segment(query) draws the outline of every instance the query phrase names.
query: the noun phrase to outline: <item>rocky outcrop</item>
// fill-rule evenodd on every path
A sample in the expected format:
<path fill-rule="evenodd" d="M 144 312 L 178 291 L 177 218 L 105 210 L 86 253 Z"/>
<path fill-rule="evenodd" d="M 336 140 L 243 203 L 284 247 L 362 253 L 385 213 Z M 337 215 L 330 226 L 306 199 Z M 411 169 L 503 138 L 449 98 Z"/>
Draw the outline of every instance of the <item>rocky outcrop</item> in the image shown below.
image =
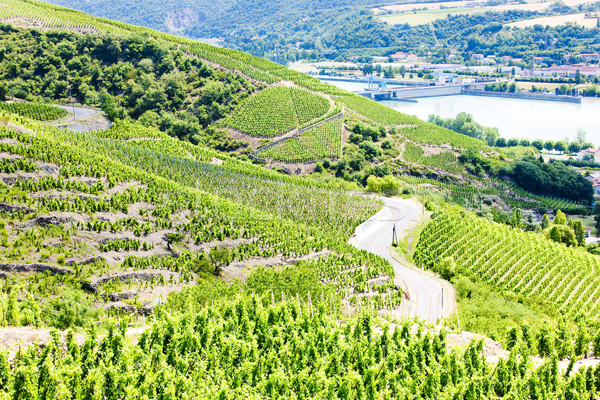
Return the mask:
<path fill-rule="evenodd" d="M 22 206 L 18 206 L 4 203 L 0 203 L 0 212 L 18 212 L 31 213 L 35 212 L 35 209 L 28 207 Z"/>
<path fill-rule="evenodd" d="M 63 275 L 72 274 L 72 271 L 68 269 L 51 266 L 40 264 L 0 264 L 0 270 L 8 272 L 33 272 L 42 273 L 48 271 L 54 275 Z"/>
<path fill-rule="evenodd" d="M 118 280 L 122 283 L 150 281 L 154 278 L 160 278 L 161 275 L 167 275 L 164 280 L 168 280 L 171 275 L 178 275 L 173 273 L 158 271 L 137 271 L 133 272 L 124 272 L 97 278 L 89 282 L 86 286 L 87 289 L 93 292 L 98 292 L 98 287 L 107 282 L 114 280 Z M 175 279 L 178 276 L 174 276 Z"/>
<path fill-rule="evenodd" d="M 71 260 L 66 263 L 67 266 L 84 265 L 88 265 L 96 262 L 100 262 L 105 261 L 104 257 L 100 256 L 96 256 L 98 257 L 92 257 L 82 261 L 78 262 Z"/>

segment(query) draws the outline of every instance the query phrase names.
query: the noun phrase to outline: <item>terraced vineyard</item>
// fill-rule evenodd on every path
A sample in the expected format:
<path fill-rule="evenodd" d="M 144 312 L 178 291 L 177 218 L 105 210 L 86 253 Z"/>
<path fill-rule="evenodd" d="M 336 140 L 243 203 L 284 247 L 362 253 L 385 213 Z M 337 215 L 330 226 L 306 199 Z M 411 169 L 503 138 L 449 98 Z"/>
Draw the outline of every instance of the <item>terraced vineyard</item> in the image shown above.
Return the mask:
<path fill-rule="evenodd" d="M 341 156 L 343 121 L 343 116 L 324 123 L 320 124 L 301 133 L 296 137 L 291 138 L 264 149 L 260 149 L 255 153 L 258 157 L 271 159 L 288 163 L 302 162 L 307 161 L 316 161 L 326 159 L 336 159 Z"/>
<path fill-rule="evenodd" d="M 20 24 L 35 27 L 41 27 L 47 29 L 64 29 L 88 33 L 123 33 L 125 24 L 119 22 L 97 19 L 83 13 L 62 7 L 49 4 L 32 1 L 8 0 L 3 0 L 0 4 L 0 21 Z"/>
<path fill-rule="evenodd" d="M 540 234 L 526 232 L 480 218 L 466 212 L 442 214 L 431 221 L 421 235 L 414 256 L 418 265 L 434 269 L 436 257 L 438 261 L 450 256 L 459 267 L 487 282 L 509 290 L 529 296 L 539 296 L 552 302 L 563 312 L 572 316 L 582 312 L 591 316 L 597 315 L 600 310 L 600 258 L 578 248 L 570 248 L 547 239 Z"/>
<path fill-rule="evenodd" d="M 224 126 L 232 127 L 252 136 L 263 137 L 273 137 L 281 135 L 313 120 L 327 113 L 330 107 L 329 101 L 323 97 L 311 93 L 306 90 L 283 86 L 276 86 L 265 89 L 253 96 L 243 104 L 241 108 L 235 112 L 223 122 Z"/>
<path fill-rule="evenodd" d="M 454 173 L 460 173 L 464 168 L 458 163 L 456 155 L 450 151 L 442 151 L 438 154 L 426 156 L 422 147 L 409 142 L 405 143 L 405 149 L 403 155 L 404 159 L 409 162 L 428 166 L 448 171 Z"/>
<path fill-rule="evenodd" d="M 43 104 L 30 103 L 14 102 L 10 103 L 0 102 L 0 110 L 2 110 L 25 117 L 40 121 L 49 121 L 63 118 L 67 116 L 68 112 L 64 109 Z"/>
<path fill-rule="evenodd" d="M 357 296 L 370 296 L 372 307 L 398 307 L 402 295 L 388 277 L 386 286 L 372 286 L 373 279 L 393 275 L 393 269 L 385 260 L 353 248 L 345 243 L 355 226 L 379 209 L 378 202 L 322 187 L 314 187 L 304 180 L 279 174 L 170 137 L 156 130 L 129 123 L 117 123 L 110 130 L 93 135 L 60 130 L 0 112 L 2 119 L 34 132 L 28 135 L 0 126 L 0 152 L 10 157 L 3 160 L 4 179 L 11 184 L 1 184 L 0 201 L 8 212 L 0 213 L 0 222 L 11 235 L 11 242 L 0 251 L 0 268 L 14 268 L 29 272 L 51 271 L 51 275 L 68 275 L 69 280 L 55 282 L 56 301 L 74 289 L 89 309 L 97 296 L 112 300 L 110 304 L 120 309 L 129 309 L 123 298 L 131 300 L 130 289 L 141 300 L 140 307 L 152 301 L 155 286 L 174 285 L 173 290 L 203 279 L 201 274 L 234 271 L 249 260 L 276 259 L 305 260 L 324 282 L 336 282 L 349 301 Z M 20 307 L 23 317 L 7 322 L 18 325 L 46 320 L 28 303 Z M 39 281 L 37 275 L 16 276 L 20 286 Z M 60 242 L 48 252 L 44 243 L 55 241 Z M 350 210 L 342 218 L 337 211 L 341 208 Z M 333 267 L 342 264 L 353 273 Z M 132 290 L 131 281 L 143 286 Z M 332 235 L 318 233 L 324 228 Z"/>

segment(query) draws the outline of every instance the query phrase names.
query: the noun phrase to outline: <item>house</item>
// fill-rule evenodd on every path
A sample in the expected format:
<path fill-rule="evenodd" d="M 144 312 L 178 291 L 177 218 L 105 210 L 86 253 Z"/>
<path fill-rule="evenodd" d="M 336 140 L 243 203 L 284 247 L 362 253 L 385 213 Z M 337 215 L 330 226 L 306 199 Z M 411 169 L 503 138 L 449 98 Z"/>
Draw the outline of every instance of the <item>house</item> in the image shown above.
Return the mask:
<path fill-rule="evenodd" d="M 406 60 L 406 59 L 408 55 L 407 53 L 400 51 L 399 51 L 389 56 L 395 61 L 401 61 Z"/>
<path fill-rule="evenodd" d="M 581 161 L 592 161 L 596 163 L 600 163 L 600 149 L 592 148 L 588 148 L 579 152 L 577 156 L 577 159 Z M 594 179 L 594 182 L 598 182 L 598 179 Z"/>
<path fill-rule="evenodd" d="M 561 77 L 568 77 L 572 78 L 576 76 L 577 72 L 578 72 L 583 76 L 594 78 L 596 77 L 600 77 L 600 67 L 596 66 L 583 66 L 574 65 L 570 66 L 554 66 L 550 67 L 544 70 L 550 72 L 550 76 Z M 544 74 L 543 76 L 549 76 Z"/>
<path fill-rule="evenodd" d="M 482 61 L 484 59 L 484 55 L 483 54 L 479 54 L 477 53 L 472 55 L 472 58 L 477 61 Z"/>
<path fill-rule="evenodd" d="M 439 70 L 434 72 L 434 79 L 435 85 L 441 85 L 452 84 L 456 83 L 457 76 L 454 74 L 445 73 Z"/>
<path fill-rule="evenodd" d="M 511 56 L 505 55 L 506 56 L 502 56 L 501 59 L 503 63 L 507 63 L 512 60 Z"/>

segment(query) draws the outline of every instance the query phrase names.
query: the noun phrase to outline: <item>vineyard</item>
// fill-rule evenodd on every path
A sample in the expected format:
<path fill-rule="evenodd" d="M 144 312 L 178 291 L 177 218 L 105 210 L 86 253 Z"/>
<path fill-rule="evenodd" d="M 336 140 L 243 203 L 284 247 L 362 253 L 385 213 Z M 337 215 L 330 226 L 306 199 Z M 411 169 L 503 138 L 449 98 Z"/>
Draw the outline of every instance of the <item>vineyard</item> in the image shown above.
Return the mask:
<path fill-rule="evenodd" d="M 280 142 L 270 147 L 263 149 L 259 149 L 256 153 L 257 157 L 267 158 L 288 163 L 311 161 L 316 161 L 326 159 L 336 159 L 341 156 L 343 121 L 343 116 L 318 125 L 300 133 L 296 136 Z"/>
<path fill-rule="evenodd" d="M 362 307 L 378 309 L 399 307 L 403 296 L 390 279 L 394 271 L 385 260 L 349 246 L 346 242 L 354 227 L 379 209 L 378 201 L 350 195 L 323 186 L 313 186 L 305 180 L 279 174 L 170 137 L 156 130 L 121 121 L 107 131 L 92 134 L 81 134 L 46 126 L 5 113 L 2 118 L 32 131 L 26 135 L 0 126 L 0 151 L 15 158 L 3 160 L 3 170 L 14 183 L 0 187 L 0 201 L 9 202 L 10 214 L 0 214 L 2 224 L 13 236 L 0 253 L 0 262 L 9 262 L 26 271 L 49 271 L 70 277 L 62 281 L 50 274 L 56 301 L 75 289 L 88 305 L 96 296 L 116 302 L 134 293 L 146 302 L 151 299 L 155 286 L 186 285 L 203 280 L 205 274 L 219 274 L 233 264 L 272 258 L 301 260 L 324 281 L 336 288 L 348 302 L 359 303 L 366 297 L 370 300 Z M 0 317 L 0 323 L 15 325 L 47 324 L 52 314 L 30 302 L 21 304 L 20 315 Z M 47 290 L 47 280 L 38 286 L 40 276 L 21 277 L 23 287 L 8 285 L 17 294 L 27 286 L 31 295 L 44 295 Z M 39 171 L 56 171 L 36 178 L 18 179 Z M 43 243 L 58 237 L 63 239 L 48 251 Z M 52 217 L 49 229 L 37 219 L 30 220 L 33 211 L 44 221 Z M 73 213 L 87 216 L 80 221 L 65 216 Z M 340 207 L 350 210 L 343 216 L 338 215 Z M 112 277 L 116 273 L 124 274 L 121 282 Z M 211 164 L 219 156 L 221 165 Z M 322 227 L 331 234 L 321 234 Z M 171 255 L 176 247 L 178 256 Z M 137 288 L 131 288 L 132 279 Z"/>
<path fill-rule="evenodd" d="M 521 295 L 550 300 L 564 315 L 568 324 L 581 326 L 576 337 L 556 334 L 556 341 L 576 350 L 544 353 L 545 336 L 522 326 L 506 359 L 488 364 L 483 341 L 462 342 L 458 319 L 441 321 L 436 328 L 416 319 L 399 320 L 408 297 L 395 279 L 395 270 L 386 259 L 348 244 L 357 226 L 382 209 L 381 200 L 344 191 L 372 172 L 387 177 L 416 163 L 415 175 L 428 168 L 450 172 L 439 181 L 397 174 L 421 195 L 438 193 L 466 207 L 480 208 L 486 197 L 496 196 L 512 207 L 576 209 L 582 205 L 562 199 L 533 195 L 502 180 L 456 177 L 464 171 L 457 157 L 460 149 L 487 150 L 485 143 L 400 113 L 262 58 L 100 18 L 31 0 L 1 0 L 0 20 L 43 29 L 65 29 L 91 35 L 66 34 L 64 43 L 57 32 L 15 31 L 24 49 L 6 51 L 24 57 L 0 72 L 2 77 L 14 73 L 6 88 L 31 83 L 29 94 L 44 103 L 46 96 L 60 102 L 75 73 L 88 68 L 94 72 L 75 78 L 93 104 L 101 103 L 115 121 L 107 131 L 75 132 L 41 122 L 66 117 L 67 111 L 38 103 L 0 103 L 0 295 L 2 327 L 55 328 L 47 342 L 0 351 L 0 397 L 21 400 L 48 399 L 264 399 L 269 398 L 330 399 L 594 399 L 600 394 L 600 367 L 573 368 L 574 357 L 600 355 L 600 333 L 596 322 L 580 322 L 600 312 L 600 257 L 545 239 L 544 235 L 498 225 L 464 211 L 438 212 L 420 235 L 413 258 L 422 267 L 433 269 L 450 257 L 465 274 Z M 268 140 L 251 138 L 234 153 L 227 153 L 239 133 L 218 128 L 232 128 L 253 137 L 281 139 L 255 151 L 256 156 L 288 163 L 336 159 L 337 163 L 320 163 L 323 173 L 307 178 L 285 174 L 249 161 L 254 144 Z M 365 169 L 350 171 L 342 152 L 345 123 L 351 137 L 348 153 L 378 154 Z M 40 46 L 28 38 L 42 37 L 52 50 L 30 62 L 25 56 Z M 406 146 L 395 171 L 385 172 L 399 152 L 389 146 L 395 141 Z M 559 367 L 557 357 L 573 360 L 565 373 Z M 41 76 L 59 76 L 48 91 Z M 333 176 L 352 174 L 353 184 Z M 29 63 L 40 72 L 29 80 Z M 546 357 L 536 367 L 531 355 Z M 96 52 L 113 57 L 91 59 Z"/>
<path fill-rule="evenodd" d="M 125 25 L 119 22 L 100 19 L 92 17 L 83 13 L 66 8 L 49 4 L 34 1 L 12 0 L 3 0 L 0 4 L 0 22 L 7 22 L 48 29 L 62 29 L 88 33 L 121 33 L 125 32 Z"/>
<path fill-rule="evenodd" d="M 454 148 L 464 148 L 483 149 L 487 145 L 482 141 L 454 132 L 431 123 L 424 122 L 415 117 L 404 114 L 394 110 L 384 105 L 355 94 L 351 95 L 347 95 L 336 97 L 336 99 L 355 112 L 368 118 L 375 122 L 397 127 L 396 131 L 407 138 L 417 143 L 440 145 L 449 144 Z"/>
<path fill-rule="evenodd" d="M 48 121 L 60 119 L 67 116 L 68 112 L 64 109 L 43 104 L 28 103 L 14 102 L 10 103 L 0 102 L 0 110 L 19 115 L 25 117 L 40 121 Z"/>
<path fill-rule="evenodd" d="M 279 136 L 313 120 L 327 113 L 330 107 L 329 101 L 323 97 L 311 93 L 306 90 L 282 86 L 275 86 L 266 89 L 256 94 L 243 104 L 241 108 L 224 121 L 222 125 L 237 129 L 252 136 L 263 137 L 274 137 Z"/>
<path fill-rule="evenodd" d="M 548 360 L 535 369 L 529 358 L 516 353 L 495 365 L 488 364 L 482 355 L 483 342 L 474 342 L 463 350 L 447 352 L 446 332 L 429 333 L 420 328 L 414 333 L 408 323 L 391 329 L 370 315 L 355 318 L 340 326 L 335 319 L 340 313 L 328 298 L 310 301 L 287 299 L 272 305 L 268 296 L 238 296 L 234 300 L 222 302 L 199 311 L 190 311 L 157 322 L 133 344 L 126 336 L 126 326 L 115 324 L 100 338 L 95 330 L 87 334 L 82 345 L 77 343 L 72 332 L 68 335 L 66 345 L 62 346 L 57 333 L 41 352 L 34 348 L 28 349 L 10 365 L 6 353 L 0 355 L 3 383 L 2 394 L 10 398 L 24 398 L 23 393 L 31 394 L 31 399 L 40 397 L 105 399 L 132 398 L 162 399 L 305 398 L 373 399 L 384 398 L 535 398 L 540 392 L 556 398 L 593 398 L 600 388 L 597 369 L 591 367 L 576 371 L 570 375 L 559 373 L 556 360 Z"/>
<path fill-rule="evenodd" d="M 560 311 L 572 316 L 582 312 L 591 316 L 596 315 L 600 309 L 600 258 L 580 249 L 567 247 L 547 239 L 542 234 L 526 232 L 503 225 L 494 223 L 467 213 L 462 212 L 441 215 L 434 219 L 422 233 L 413 257 L 419 265 L 432 269 L 436 267 L 436 262 L 450 256 L 459 267 L 484 281 L 511 291 L 529 296 L 536 296 L 547 299 L 555 304 Z"/>
<path fill-rule="evenodd" d="M 504 181 L 489 179 L 481 179 L 470 182 L 459 182 L 455 183 L 438 181 L 422 177 L 417 177 L 404 175 L 399 178 L 407 183 L 415 186 L 415 190 L 418 194 L 423 195 L 439 192 L 439 188 L 448 191 L 453 202 L 468 208 L 481 208 L 482 199 L 486 196 L 498 196 L 510 206 L 524 209 L 575 210 L 582 207 L 582 205 L 567 199 L 536 195 L 528 192 L 514 185 Z"/>
<path fill-rule="evenodd" d="M 423 148 L 408 141 L 405 145 L 405 149 L 403 155 L 404 159 L 409 162 L 428 166 L 448 171 L 454 173 L 459 173 L 463 171 L 463 167 L 458 163 L 456 155 L 450 151 L 443 151 L 438 154 L 425 156 Z"/>

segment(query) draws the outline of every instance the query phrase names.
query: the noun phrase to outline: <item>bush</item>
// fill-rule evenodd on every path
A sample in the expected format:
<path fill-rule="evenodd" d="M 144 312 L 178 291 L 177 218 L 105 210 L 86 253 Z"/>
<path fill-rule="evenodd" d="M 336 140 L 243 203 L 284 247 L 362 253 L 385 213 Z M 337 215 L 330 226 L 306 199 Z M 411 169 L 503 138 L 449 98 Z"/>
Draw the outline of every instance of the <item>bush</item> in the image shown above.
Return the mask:
<path fill-rule="evenodd" d="M 439 273 L 441 277 L 447 280 L 450 280 L 455 276 L 457 267 L 455 262 L 452 258 L 448 257 L 443 259 L 439 265 Z"/>
<path fill-rule="evenodd" d="M 94 301 L 77 292 L 66 292 L 59 297 L 46 304 L 45 312 L 42 317 L 47 325 L 61 329 L 66 329 L 74 327 L 84 327 L 91 321 L 96 319 L 100 311 L 99 309 L 93 309 L 92 305 Z"/>

